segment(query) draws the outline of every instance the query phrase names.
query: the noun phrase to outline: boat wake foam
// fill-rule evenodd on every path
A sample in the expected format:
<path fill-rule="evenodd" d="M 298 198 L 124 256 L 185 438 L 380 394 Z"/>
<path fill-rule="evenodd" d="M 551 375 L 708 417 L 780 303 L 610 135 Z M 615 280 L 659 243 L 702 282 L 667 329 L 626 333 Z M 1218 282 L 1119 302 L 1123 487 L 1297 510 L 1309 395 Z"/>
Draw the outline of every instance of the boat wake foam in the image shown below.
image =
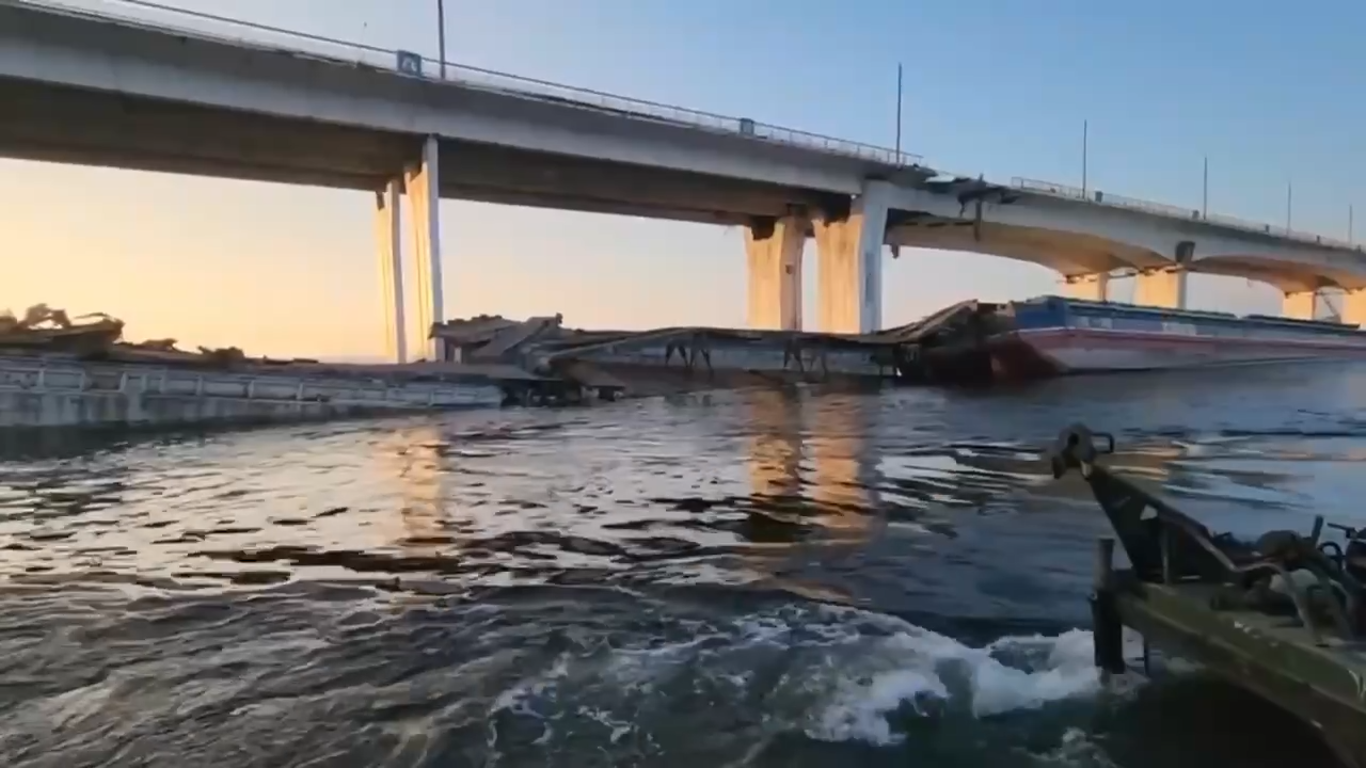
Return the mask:
<path fill-rule="evenodd" d="M 1090 632 L 1076 629 L 1054 637 L 1006 637 L 979 649 L 909 624 L 904 630 L 866 648 L 861 659 L 851 658 L 833 697 L 826 701 L 815 722 L 805 730 L 813 738 L 836 740 L 858 739 L 877 744 L 899 743 L 901 736 L 893 732 L 887 716 L 909 705 L 919 714 L 943 713 L 952 710 L 966 710 L 978 718 L 1023 709 L 1035 709 L 1049 702 L 1098 693 L 1099 679 L 1093 664 Z"/>
<path fill-rule="evenodd" d="M 891 616 L 832 606 L 786 606 L 724 622 L 698 622 L 688 636 L 561 653 L 553 664 L 500 693 L 490 710 L 490 741 L 506 743 L 550 742 L 558 732 L 580 734 L 592 728 L 612 743 L 645 740 L 665 751 L 667 735 L 655 731 L 675 712 L 713 706 L 730 719 L 750 720 L 745 737 L 755 742 L 798 733 L 820 741 L 856 741 L 888 747 L 906 741 L 906 726 L 918 720 L 945 718 L 979 719 L 1042 707 L 1048 703 L 1094 696 L 1101 688 L 1089 631 L 1071 630 L 1055 636 L 1006 637 L 976 648 Z"/>

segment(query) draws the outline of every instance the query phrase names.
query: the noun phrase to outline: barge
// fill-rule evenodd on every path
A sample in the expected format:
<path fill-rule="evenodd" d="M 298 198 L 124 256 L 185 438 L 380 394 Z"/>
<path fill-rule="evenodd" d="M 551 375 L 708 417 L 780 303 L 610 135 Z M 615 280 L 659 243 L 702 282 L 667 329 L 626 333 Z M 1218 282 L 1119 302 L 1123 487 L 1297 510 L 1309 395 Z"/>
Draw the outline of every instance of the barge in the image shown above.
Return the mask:
<path fill-rule="evenodd" d="M 292 369 L 288 367 L 218 369 L 106 362 L 49 356 L 27 357 L 0 354 L 0 431 L 20 429 L 116 427 L 179 427 L 203 424 L 251 424 L 307 421 L 494 406 L 502 402 L 507 374 L 487 374 L 438 379 L 397 378 L 391 374 L 368 375 L 364 371 Z"/>
<path fill-rule="evenodd" d="M 877 388 L 903 379 L 914 355 L 906 352 L 935 329 L 945 330 L 975 311 L 967 305 L 957 306 L 916 323 L 879 334 L 847 335 L 689 327 L 639 331 L 587 331 L 562 328 L 560 316 L 513 320 L 487 316 L 432 325 L 438 359 L 405 364 L 353 364 L 249 357 L 238 348 L 179 350 L 172 338 L 132 344 L 121 340 L 123 323 L 103 316 L 91 323 L 72 322 L 63 311 L 36 304 L 21 319 L 0 312 L 0 430 L 55 427 L 169 427 L 195 424 L 279 422 L 482 407 L 555 405 L 626 396 L 796 383 Z"/>
<path fill-rule="evenodd" d="M 38 303 L 20 317 L 0 311 L 0 435 L 21 434 L 34 429 L 71 428 L 183 427 L 194 425 L 277 423 L 499 406 L 511 391 L 532 386 L 561 389 L 565 384 L 507 365 L 366 365 L 247 357 L 239 348 L 179 350 L 172 338 L 132 344 L 122 340 L 123 322 L 99 313 L 72 319 L 62 310 Z"/>
<path fill-rule="evenodd" d="M 1062 431 L 1050 456 L 1055 479 L 1078 471 L 1106 516 L 1116 536 L 1098 541 L 1094 591 L 1091 599 L 1095 660 L 1103 679 L 1129 671 L 1123 652 L 1122 631 L 1125 626 L 1143 635 L 1143 671 L 1149 671 L 1149 645 L 1201 665 L 1204 671 L 1251 692 L 1316 729 L 1345 767 L 1366 768 L 1366 589 L 1366 530 L 1327 524 L 1320 515 L 1309 532 L 1271 530 L 1251 541 L 1215 533 L 1167 503 L 1146 484 L 1110 471 L 1098 459 L 1114 450 L 1114 438 L 1077 425 Z M 1116 537 L 1130 565 L 1119 569 L 1113 562 Z M 1325 528 L 1335 528 L 1343 534 L 1338 541 L 1327 539 Z"/>
<path fill-rule="evenodd" d="M 982 357 L 997 379 L 1025 379 L 1086 373 L 1157 370 L 1308 361 L 1366 359 L 1366 335 L 1358 326 L 1331 321 L 1299 320 L 1259 315 L 1237 316 L 1230 313 L 1166 309 L 1049 296 L 987 307 L 982 323 L 990 329 L 979 345 L 959 345 L 961 355 Z"/>

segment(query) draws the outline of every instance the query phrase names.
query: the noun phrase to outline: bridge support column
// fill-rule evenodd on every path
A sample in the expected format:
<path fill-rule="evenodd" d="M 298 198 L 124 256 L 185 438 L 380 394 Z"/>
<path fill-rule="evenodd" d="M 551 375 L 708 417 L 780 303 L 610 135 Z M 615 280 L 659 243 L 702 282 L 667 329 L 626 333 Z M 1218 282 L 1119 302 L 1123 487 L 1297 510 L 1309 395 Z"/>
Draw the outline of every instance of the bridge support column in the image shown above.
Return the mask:
<path fill-rule="evenodd" d="M 747 261 L 748 293 L 747 319 L 750 329 L 801 331 L 803 325 L 802 306 L 803 298 L 802 281 L 803 253 L 809 221 L 805 216 L 791 215 L 769 222 L 761 222 L 746 228 L 744 237 Z"/>
<path fill-rule="evenodd" d="M 1366 289 L 1349 289 L 1342 292 L 1340 311 L 1340 321 L 1344 323 L 1358 325 L 1366 327 Z"/>
<path fill-rule="evenodd" d="M 1065 286 L 1065 295 L 1069 298 L 1091 301 L 1103 302 L 1108 301 L 1108 286 L 1110 277 L 1109 273 L 1097 273 L 1086 275 L 1069 275 L 1064 278 Z"/>
<path fill-rule="evenodd" d="M 818 254 L 818 301 L 820 330 L 829 333 L 870 333 L 882 328 L 882 247 L 885 240 L 889 197 L 892 185 L 883 181 L 867 181 L 860 195 L 852 203 L 849 215 L 843 218 L 823 217 L 813 222 Z"/>
<path fill-rule="evenodd" d="M 377 252 L 381 274 L 386 328 L 386 344 L 388 353 L 394 361 L 401 364 L 407 362 L 406 322 L 403 281 L 403 264 L 401 248 L 401 217 L 400 208 L 401 186 L 399 180 L 395 179 L 388 183 L 383 190 L 375 192 L 375 229 Z"/>
<path fill-rule="evenodd" d="M 1282 316 L 1289 319 L 1310 320 L 1315 318 L 1318 296 L 1317 291 L 1308 291 L 1286 292 L 1283 297 L 1282 310 Z"/>
<path fill-rule="evenodd" d="M 1141 272 L 1135 276 L 1134 304 L 1142 306 L 1176 309 L 1186 308 L 1188 273 L 1181 267 L 1166 268 Z"/>
<path fill-rule="evenodd" d="M 405 186 L 413 220 L 413 242 L 416 255 L 419 304 L 418 319 L 428 359 L 440 359 L 441 355 L 435 339 L 429 339 L 432 323 L 445 321 L 440 242 L 438 140 L 430 135 L 424 142 L 420 159 L 405 170 Z"/>

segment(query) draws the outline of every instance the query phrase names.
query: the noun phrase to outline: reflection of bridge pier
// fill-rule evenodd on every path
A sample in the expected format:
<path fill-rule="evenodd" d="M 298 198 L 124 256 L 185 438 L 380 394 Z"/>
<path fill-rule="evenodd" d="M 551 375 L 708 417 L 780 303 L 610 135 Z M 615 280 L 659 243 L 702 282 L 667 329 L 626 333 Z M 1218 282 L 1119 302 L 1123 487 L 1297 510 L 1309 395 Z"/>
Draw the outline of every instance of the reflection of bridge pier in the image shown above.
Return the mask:
<path fill-rule="evenodd" d="M 823 512 L 826 527 L 843 529 L 864 528 L 870 520 L 873 479 L 870 475 L 873 464 L 868 457 L 868 419 L 869 397 L 832 395 L 813 399 L 808 410 L 811 437 L 808 444 L 813 472 L 811 484 L 811 499 Z"/>
<path fill-rule="evenodd" d="M 385 454 L 385 461 L 393 470 L 391 477 L 398 484 L 401 501 L 399 512 L 400 530 L 395 531 L 391 538 L 396 545 L 417 555 L 433 556 L 445 549 L 442 543 L 447 535 L 445 528 L 445 510 L 441 479 L 440 432 L 431 426 L 397 432 L 393 438 L 380 445 Z"/>
<path fill-rule="evenodd" d="M 750 440 L 750 450 L 747 458 L 752 494 L 757 497 L 795 499 L 801 495 L 800 463 L 802 459 L 801 402 L 795 393 L 775 388 L 755 390 L 748 393 L 753 431 Z"/>
<path fill-rule="evenodd" d="M 799 504 L 809 517 L 808 522 L 829 529 L 862 529 L 867 524 L 873 499 L 870 489 L 873 463 L 867 454 L 868 410 L 870 399 L 857 396 L 831 395 L 808 397 L 789 391 L 773 389 L 748 392 L 753 434 L 747 463 L 754 497 Z"/>

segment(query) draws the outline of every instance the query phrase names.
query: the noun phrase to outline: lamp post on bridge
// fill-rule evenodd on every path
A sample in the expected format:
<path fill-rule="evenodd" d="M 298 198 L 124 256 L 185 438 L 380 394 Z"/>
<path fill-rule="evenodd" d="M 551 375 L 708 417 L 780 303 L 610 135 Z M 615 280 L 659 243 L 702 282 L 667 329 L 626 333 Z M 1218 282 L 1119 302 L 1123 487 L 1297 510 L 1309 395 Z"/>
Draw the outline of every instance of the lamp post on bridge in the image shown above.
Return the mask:
<path fill-rule="evenodd" d="M 1083 124 L 1082 147 L 1082 173 L 1081 186 L 1083 199 L 1088 197 L 1088 153 L 1089 131 L 1089 119 L 1084 119 Z"/>
<path fill-rule="evenodd" d="M 1208 156 L 1205 156 L 1203 167 L 1202 198 L 1201 219 L 1208 220 L 1208 194 L 1209 172 Z"/>
<path fill-rule="evenodd" d="M 897 164 L 900 165 L 902 161 L 902 132 L 903 110 L 903 64 L 899 62 L 897 68 L 897 88 L 896 111 L 895 134 L 895 155 Z"/>
<path fill-rule="evenodd" d="M 442 80 L 446 80 L 446 52 L 444 0 L 437 0 L 438 37 L 439 55 L 439 73 Z"/>
<path fill-rule="evenodd" d="M 1286 223 L 1285 228 L 1287 236 L 1291 233 L 1292 215 L 1293 187 L 1293 180 L 1289 180 L 1287 184 L 1286 211 Z"/>

